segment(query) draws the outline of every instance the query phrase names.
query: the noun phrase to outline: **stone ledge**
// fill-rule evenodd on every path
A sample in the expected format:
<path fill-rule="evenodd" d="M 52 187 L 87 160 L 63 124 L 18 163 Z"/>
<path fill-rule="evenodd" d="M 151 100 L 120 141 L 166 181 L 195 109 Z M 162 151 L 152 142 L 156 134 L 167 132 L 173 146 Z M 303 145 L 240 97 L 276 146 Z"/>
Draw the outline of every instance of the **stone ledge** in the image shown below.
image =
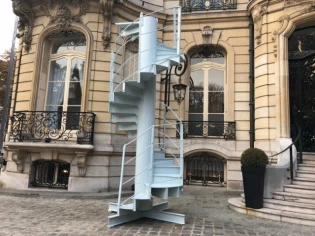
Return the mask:
<path fill-rule="evenodd" d="M 45 189 L 45 190 L 34 189 L 24 190 L 19 190 L 2 188 L 1 190 L 0 188 L 0 195 L 6 196 L 27 197 L 38 198 L 42 198 L 75 199 L 97 199 L 101 200 L 104 199 L 110 199 L 117 198 L 119 193 L 115 191 L 111 192 L 89 193 L 83 192 L 69 192 L 66 190 L 58 190 L 54 189 L 49 191 L 50 190 Z M 134 194 L 133 193 L 132 191 L 123 191 L 122 193 L 122 197 L 128 197 Z"/>

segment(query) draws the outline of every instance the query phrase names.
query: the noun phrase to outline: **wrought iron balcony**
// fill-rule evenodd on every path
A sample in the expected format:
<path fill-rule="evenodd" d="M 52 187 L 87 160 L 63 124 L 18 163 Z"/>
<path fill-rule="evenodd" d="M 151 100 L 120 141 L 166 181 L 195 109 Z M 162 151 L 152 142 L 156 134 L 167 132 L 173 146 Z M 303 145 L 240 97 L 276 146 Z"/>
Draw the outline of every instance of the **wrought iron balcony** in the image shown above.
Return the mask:
<path fill-rule="evenodd" d="M 43 141 L 47 143 L 51 142 L 52 140 L 69 141 L 75 141 L 79 144 L 93 144 L 95 114 L 90 112 L 61 112 L 39 111 L 28 111 L 24 112 L 15 112 L 11 118 L 12 124 L 12 136 L 14 141 L 20 141 L 18 142 L 29 141 L 38 142 Z"/>
<path fill-rule="evenodd" d="M 236 128 L 236 123 L 234 122 L 225 122 L 205 121 L 183 121 L 184 131 L 184 137 L 185 139 L 190 138 L 206 137 L 211 138 L 223 138 L 227 140 L 235 140 L 236 138 L 235 132 Z"/>
<path fill-rule="evenodd" d="M 236 9 L 237 7 L 237 0 L 180 0 L 180 2 L 182 9 L 183 12 L 201 11 L 216 10 L 221 10 Z"/>

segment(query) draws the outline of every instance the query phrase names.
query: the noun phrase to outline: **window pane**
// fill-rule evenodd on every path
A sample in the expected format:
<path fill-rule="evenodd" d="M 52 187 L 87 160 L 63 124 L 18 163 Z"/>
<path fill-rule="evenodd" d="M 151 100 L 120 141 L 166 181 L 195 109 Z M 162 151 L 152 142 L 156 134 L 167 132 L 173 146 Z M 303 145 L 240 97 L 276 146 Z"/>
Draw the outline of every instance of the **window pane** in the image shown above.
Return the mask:
<path fill-rule="evenodd" d="M 72 37 L 62 37 L 58 39 L 57 40 L 54 44 L 52 48 L 52 54 L 59 53 L 60 53 L 67 50 L 74 50 L 82 52 L 85 52 L 86 50 L 86 40 L 83 34 L 82 36 Z"/>
<path fill-rule="evenodd" d="M 204 71 L 202 70 L 199 70 L 191 72 L 191 77 L 194 83 L 194 87 L 190 89 L 192 90 L 190 91 L 203 91 L 204 89 Z"/>
<path fill-rule="evenodd" d="M 201 114 L 189 114 L 188 132 L 189 135 L 198 136 L 203 136 L 203 115 Z"/>
<path fill-rule="evenodd" d="M 82 91 L 83 84 L 84 70 L 84 60 L 77 58 L 72 59 L 71 74 L 70 81 L 74 81 L 69 83 L 69 86 L 68 105 L 81 105 Z"/>
<path fill-rule="evenodd" d="M 208 114 L 208 121 L 219 122 L 224 122 L 224 114 Z"/>
<path fill-rule="evenodd" d="M 208 75 L 209 81 L 208 87 L 209 91 L 223 91 L 224 89 L 224 71 L 213 69 L 212 69 L 208 71 Z"/>
<path fill-rule="evenodd" d="M 51 62 L 50 72 L 50 76 L 49 81 L 65 81 L 67 68 L 67 59 L 63 58 L 64 59 L 61 59 L 54 61 Z"/>
<path fill-rule="evenodd" d="M 79 130 L 80 120 L 80 106 L 68 106 L 67 109 L 67 116 L 66 125 L 66 129 L 77 130 Z"/>
<path fill-rule="evenodd" d="M 224 115 L 222 114 L 209 114 L 208 117 L 209 122 L 210 120 L 208 127 L 208 136 L 223 136 L 224 130 Z"/>
<path fill-rule="evenodd" d="M 203 113 L 204 97 L 204 93 L 202 92 L 190 92 L 189 95 L 189 112 L 192 113 Z"/>
<path fill-rule="evenodd" d="M 224 93 L 222 92 L 209 92 L 208 109 L 208 113 L 223 113 L 224 111 Z"/>
<path fill-rule="evenodd" d="M 65 82 L 49 82 L 48 85 L 48 89 L 47 100 L 46 105 L 63 105 L 64 96 L 64 92 Z"/>

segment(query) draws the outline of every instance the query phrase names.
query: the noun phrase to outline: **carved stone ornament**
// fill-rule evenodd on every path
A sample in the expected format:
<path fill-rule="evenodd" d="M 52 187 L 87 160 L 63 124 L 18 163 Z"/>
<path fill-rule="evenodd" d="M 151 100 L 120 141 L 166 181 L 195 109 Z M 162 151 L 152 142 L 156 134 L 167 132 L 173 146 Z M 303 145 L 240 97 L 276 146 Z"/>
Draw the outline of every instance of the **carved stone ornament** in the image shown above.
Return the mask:
<path fill-rule="evenodd" d="M 60 29 L 60 30 L 64 30 L 68 29 L 71 25 L 72 22 L 82 22 L 82 16 L 86 14 L 87 11 L 90 7 L 89 0 L 46 0 L 44 4 L 41 5 L 41 9 L 45 12 L 46 16 L 50 18 L 50 24 L 57 24 Z M 74 9 L 79 9 L 77 14 L 73 14 L 73 12 L 69 9 Z M 57 7 L 57 9 L 55 14 L 54 16 L 51 12 Z"/>
<path fill-rule="evenodd" d="M 21 150 L 17 152 L 14 152 L 12 155 L 12 159 L 15 163 L 17 167 L 17 171 L 21 173 L 22 173 L 24 169 L 24 165 L 25 161 L 29 154 L 29 153 L 25 151 L 21 151 Z"/>
<path fill-rule="evenodd" d="M 32 33 L 34 22 L 35 14 L 32 10 L 31 6 L 25 1 L 21 0 L 12 0 L 13 13 L 19 17 L 18 28 L 19 32 L 17 35 L 18 39 L 22 37 L 24 45 L 25 52 L 29 52 L 31 48 L 32 38 Z"/>
<path fill-rule="evenodd" d="M 211 27 L 212 26 L 205 26 L 202 30 L 203 44 L 212 44 L 212 40 L 213 30 Z"/>
<path fill-rule="evenodd" d="M 275 43 L 274 46 L 274 50 L 273 48 L 274 54 L 274 56 L 277 57 L 277 38 L 279 34 L 280 30 L 281 32 L 283 28 L 287 26 L 289 19 L 290 21 L 290 16 L 288 15 L 284 15 L 282 16 L 278 19 L 278 21 L 280 25 L 280 26 L 277 31 L 276 29 L 275 31 L 274 31 L 272 36 L 271 41 Z"/>
<path fill-rule="evenodd" d="M 78 172 L 80 177 L 84 177 L 86 173 L 86 157 L 87 153 L 85 152 L 76 152 L 77 164 Z"/>
<path fill-rule="evenodd" d="M 111 21 L 113 4 L 114 0 L 100 0 L 103 16 L 103 32 L 102 37 L 104 49 L 108 49 L 110 47 L 111 35 Z"/>
<path fill-rule="evenodd" d="M 260 45 L 261 41 L 262 31 L 263 15 L 267 13 L 267 11 L 266 7 L 262 7 L 258 5 L 254 8 L 254 9 L 252 14 L 254 23 L 255 33 L 255 39 L 258 45 L 259 43 Z"/>
<path fill-rule="evenodd" d="M 284 6 L 287 6 L 299 3 L 301 1 L 299 0 L 285 0 L 284 2 Z"/>

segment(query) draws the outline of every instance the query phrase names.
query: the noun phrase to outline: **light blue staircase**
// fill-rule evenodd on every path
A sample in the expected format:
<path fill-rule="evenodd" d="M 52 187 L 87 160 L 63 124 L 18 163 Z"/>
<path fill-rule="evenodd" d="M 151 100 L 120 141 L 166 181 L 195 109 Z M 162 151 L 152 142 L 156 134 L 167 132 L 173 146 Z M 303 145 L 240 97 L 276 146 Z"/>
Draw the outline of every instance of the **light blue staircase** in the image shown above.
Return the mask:
<path fill-rule="evenodd" d="M 166 201 L 155 205 L 153 203 L 153 197 L 167 200 L 170 197 L 179 197 L 183 186 L 183 126 L 180 120 L 171 108 L 167 107 L 179 121 L 179 123 L 172 123 L 162 118 L 156 125 L 155 111 L 157 103 L 166 112 L 166 105 L 156 100 L 156 75 L 177 65 L 184 60 L 184 56 L 180 51 L 181 7 L 173 7 L 173 13 L 174 21 L 173 25 L 174 35 L 174 47 L 169 47 L 157 40 L 157 32 L 164 29 L 157 29 L 157 19 L 150 15 L 141 15 L 137 21 L 117 24 L 121 31 L 116 41 L 116 51 L 112 53 L 111 61 L 110 102 L 109 110 L 111 114 L 111 121 L 117 125 L 117 129 L 126 131 L 128 136 L 135 139 L 124 145 L 123 150 L 121 171 L 118 202 L 109 204 L 109 210 L 117 213 L 109 217 L 109 227 L 140 218 L 145 217 L 183 224 L 185 223 L 185 215 L 163 211 L 169 207 Z M 138 53 L 125 61 L 121 60 L 126 43 L 139 39 L 139 46 Z M 126 199 L 121 198 L 122 187 L 134 182 L 135 186 L 135 191 L 134 195 Z M 124 178 L 125 165 L 135 161 L 135 175 L 128 179 Z M 136 145 L 136 156 L 125 162 L 126 148 Z M 176 140 L 176 133 L 180 138 Z"/>

